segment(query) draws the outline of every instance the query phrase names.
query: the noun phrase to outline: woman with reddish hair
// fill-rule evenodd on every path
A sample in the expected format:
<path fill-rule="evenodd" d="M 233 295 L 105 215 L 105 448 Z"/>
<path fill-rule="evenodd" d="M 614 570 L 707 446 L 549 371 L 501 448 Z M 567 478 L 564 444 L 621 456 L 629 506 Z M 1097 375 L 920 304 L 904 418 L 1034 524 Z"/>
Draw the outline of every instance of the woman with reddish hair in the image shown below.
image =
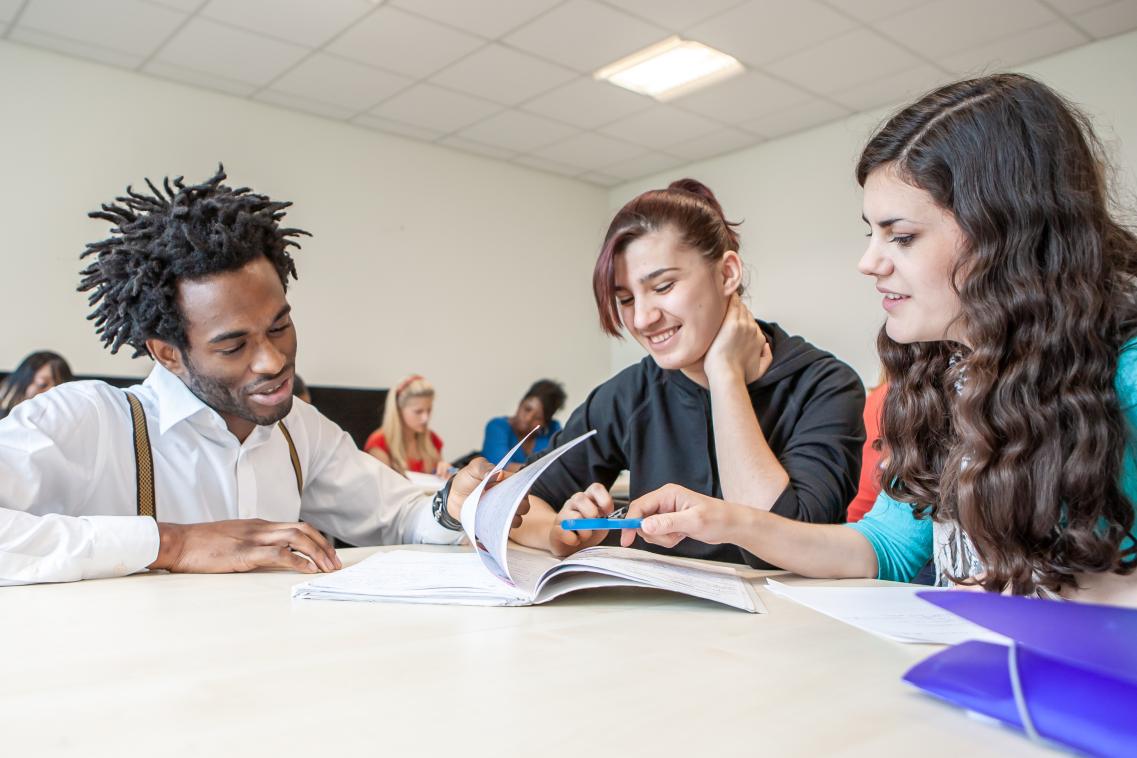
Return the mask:
<path fill-rule="evenodd" d="M 843 521 L 845 508 L 856 490 L 863 438 L 863 387 L 855 372 L 835 358 L 775 324 L 755 319 L 743 301 L 743 268 L 738 235 L 711 191 L 696 180 L 686 179 L 636 197 L 615 215 L 594 268 L 594 290 L 602 328 L 615 337 L 625 328 L 649 355 L 594 390 L 569 419 L 561 436 L 567 440 L 593 428 L 599 433 L 559 458 L 530 491 L 531 511 L 513 538 L 564 555 L 605 540 L 606 531 L 567 532 L 558 527 L 563 518 L 600 517 L 614 511 L 608 489 L 622 470 L 630 471 L 630 495 L 634 498 L 671 483 L 798 520 L 826 523 Z M 637 548 L 764 567 L 768 565 L 741 547 L 687 542 L 663 549 L 640 540 Z"/>

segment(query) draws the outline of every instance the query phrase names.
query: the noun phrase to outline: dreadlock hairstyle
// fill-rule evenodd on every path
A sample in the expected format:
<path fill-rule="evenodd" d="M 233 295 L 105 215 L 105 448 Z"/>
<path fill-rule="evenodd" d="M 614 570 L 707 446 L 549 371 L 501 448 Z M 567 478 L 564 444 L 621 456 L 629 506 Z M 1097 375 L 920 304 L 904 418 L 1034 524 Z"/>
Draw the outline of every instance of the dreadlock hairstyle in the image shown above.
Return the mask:
<path fill-rule="evenodd" d="M 882 328 L 877 344 L 890 385 L 883 411 L 882 437 L 889 456 L 882 475 L 885 492 L 939 521 L 956 521 L 972 541 L 987 572 L 980 582 L 985 590 L 1030 593 L 1040 586 L 1053 591 L 1075 584 L 1075 574 L 1089 572 L 1131 573 L 1137 565 L 1137 548 L 1119 548 L 1134 526 L 1134 507 L 1119 486 L 1128 434 L 1114 386 L 1120 348 L 1137 327 L 1134 281 L 1137 270 L 1137 237 L 1111 217 L 1102 150 L 1086 117 L 1046 86 L 1026 76 L 1005 74 L 952 83 L 932 92 L 895 115 L 868 143 L 856 168 L 859 184 L 882 167 L 926 192 L 955 218 L 967 241 L 952 277 L 962 306 L 959 320 L 970 349 L 949 342 L 897 343 Z"/>
<path fill-rule="evenodd" d="M 89 302 L 95 308 L 87 318 L 94 321 L 102 342 L 115 354 L 124 343 L 134 348 L 133 358 L 146 354 L 145 340 L 156 337 L 184 349 L 188 347 L 182 316 L 177 306 L 177 283 L 235 270 L 262 255 L 275 267 L 286 290 L 289 277 L 298 277 L 288 246 L 300 247 L 292 238 L 308 232 L 278 226 L 291 202 L 274 201 L 245 187 L 234 189 L 221 183 L 227 178 L 222 165 L 216 174 L 201 184 L 186 187 L 181 177 L 163 179 L 161 191 L 147 178 L 150 194 L 137 193 L 128 185 L 125 196 L 87 215 L 113 223 L 111 238 L 88 244 L 80 258 L 95 257 L 81 272 L 80 292 L 90 291 Z"/>

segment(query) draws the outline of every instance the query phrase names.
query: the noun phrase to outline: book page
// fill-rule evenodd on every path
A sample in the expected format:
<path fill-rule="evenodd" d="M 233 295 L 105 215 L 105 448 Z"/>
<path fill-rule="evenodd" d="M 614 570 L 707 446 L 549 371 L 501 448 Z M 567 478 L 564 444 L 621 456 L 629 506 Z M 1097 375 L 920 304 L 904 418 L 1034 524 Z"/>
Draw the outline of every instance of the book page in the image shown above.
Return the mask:
<path fill-rule="evenodd" d="M 477 557 L 471 552 L 434 552 L 396 550 L 377 553 L 356 564 L 330 574 L 318 576 L 293 588 L 293 597 L 313 599 L 396 600 L 431 600 L 438 602 L 461 602 L 456 598 L 509 601 L 526 600 L 486 573 Z"/>
<path fill-rule="evenodd" d="M 533 552 L 527 550 L 509 549 L 507 555 L 510 577 L 518 592 L 531 600 L 536 597 L 538 587 L 546 572 L 558 565 L 559 560 L 550 554 Z"/>
<path fill-rule="evenodd" d="M 540 475 L 563 454 L 596 433 L 592 430 L 570 441 L 490 488 L 486 488 L 483 482 L 475 492 L 479 495 L 476 505 L 476 512 L 471 517 L 474 522 L 472 543 L 486 568 L 500 580 L 511 586 L 517 586 L 509 571 L 506 551 L 513 517 L 524 497 Z M 503 468 L 513 451 L 498 466 Z M 466 510 L 463 506 L 463 517 Z"/>
<path fill-rule="evenodd" d="M 701 568 L 692 560 L 660 555 L 637 549 L 617 547 L 595 547 L 580 552 L 564 560 L 555 568 L 548 572 L 538 591 L 536 602 L 541 602 L 544 598 L 543 590 L 550 580 L 567 572 L 590 571 L 631 581 L 655 588 L 673 591 L 722 603 L 751 612 L 766 612 L 751 585 L 736 574 L 721 567 Z M 610 583 L 597 581 L 597 586 Z M 576 586 L 589 586 L 584 582 Z"/>
<path fill-rule="evenodd" d="M 535 428 L 521 440 L 500 460 L 467 497 L 461 509 L 459 520 L 470 544 L 474 547 L 479 560 L 498 580 L 513 585 L 508 575 L 478 537 L 478 514 L 483 496 L 489 483 L 507 464 L 514 454 L 539 427 Z"/>
<path fill-rule="evenodd" d="M 793 586 L 769 578 L 766 585 L 773 592 L 836 619 L 887 639 L 907 643 L 942 644 L 953 645 L 970 639 L 1006 643 L 1007 639 L 917 597 L 916 593 L 933 589 L 923 585 L 876 587 Z"/>

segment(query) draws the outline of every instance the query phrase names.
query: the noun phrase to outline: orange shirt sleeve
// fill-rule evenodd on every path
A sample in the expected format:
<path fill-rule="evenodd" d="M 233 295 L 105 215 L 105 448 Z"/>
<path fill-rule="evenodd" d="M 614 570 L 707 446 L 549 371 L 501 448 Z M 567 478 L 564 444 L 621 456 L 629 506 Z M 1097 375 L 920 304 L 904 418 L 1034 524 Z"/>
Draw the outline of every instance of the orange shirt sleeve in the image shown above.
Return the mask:
<path fill-rule="evenodd" d="M 866 431 L 866 438 L 862 452 L 862 465 L 857 495 L 847 507 L 847 522 L 857 522 L 872 508 L 881 489 L 880 473 L 881 453 L 874 449 L 874 444 L 880 435 L 881 413 L 884 399 L 887 393 L 887 384 L 883 384 L 868 392 L 863 418 Z"/>

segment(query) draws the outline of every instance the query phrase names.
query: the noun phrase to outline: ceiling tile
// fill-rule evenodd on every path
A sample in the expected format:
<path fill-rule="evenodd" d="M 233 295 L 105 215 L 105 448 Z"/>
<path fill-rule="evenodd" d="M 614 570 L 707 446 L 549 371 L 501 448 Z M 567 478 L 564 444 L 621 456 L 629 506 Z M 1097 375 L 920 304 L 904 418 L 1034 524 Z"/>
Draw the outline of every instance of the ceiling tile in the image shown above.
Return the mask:
<path fill-rule="evenodd" d="M 771 139 L 807 129 L 839 119 L 849 114 L 847 110 L 826 101 L 816 100 L 795 106 L 788 109 L 753 120 L 742 125 L 747 130 Z"/>
<path fill-rule="evenodd" d="M 689 0 L 607 0 L 608 4 L 618 7 L 634 15 L 675 32 L 680 32 L 697 23 L 710 18 L 732 7 L 740 5 L 745 0 L 700 0 L 696 3 Z"/>
<path fill-rule="evenodd" d="M 266 85 L 309 53 L 304 47 L 267 38 L 204 19 L 194 18 L 159 51 L 155 59 L 166 63 L 257 85 Z"/>
<path fill-rule="evenodd" d="M 590 132 L 586 132 L 572 137 L 544 148 L 535 151 L 535 154 L 569 165 L 579 166 L 583 169 L 597 169 L 605 165 L 634 158 L 647 152 L 647 149 L 635 144 Z"/>
<path fill-rule="evenodd" d="M 606 187 L 611 187 L 623 183 L 622 179 L 598 172 L 587 172 L 576 178 L 578 178 L 591 183 Z"/>
<path fill-rule="evenodd" d="M 870 23 L 901 13 L 921 5 L 927 4 L 931 0 L 824 0 L 829 6 L 863 22 Z"/>
<path fill-rule="evenodd" d="M 153 4 L 168 7 L 188 13 L 192 13 L 198 10 L 208 0 L 145 0 Z"/>
<path fill-rule="evenodd" d="M 271 83 L 271 91 L 302 97 L 314 101 L 329 103 L 356 113 L 367 110 L 410 85 L 411 79 L 358 63 L 322 53 L 315 53 Z"/>
<path fill-rule="evenodd" d="M 142 68 L 144 73 L 170 80 L 192 85 L 229 94 L 247 97 L 257 90 L 258 86 L 192 70 L 164 63 L 160 61 L 151 61 Z"/>
<path fill-rule="evenodd" d="M 346 120 L 356 113 L 356 110 L 319 101 L 271 90 L 263 90 L 254 95 L 255 100 L 336 120 Z"/>
<path fill-rule="evenodd" d="M 1056 14 L 1036 0 L 1001 0 L 994 2 L 987 0 L 937 0 L 904 13 L 879 21 L 876 26 L 879 31 L 910 49 L 918 50 L 926 56 L 936 59 L 998 40 L 1057 20 Z"/>
<path fill-rule="evenodd" d="M 606 166 L 604 172 L 622 179 L 630 180 L 673 169 L 685 163 L 683 159 L 662 153 L 652 152 L 629 160 Z"/>
<path fill-rule="evenodd" d="M 1089 41 L 1088 37 L 1065 21 L 1055 22 L 999 41 L 941 58 L 937 62 L 949 71 L 957 75 L 986 73 L 993 70 L 1004 69 L 1041 58 L 1084 43 Z"/>
<path fill-rule="evenodd" d="M 576 77 L 573 71 L 496 44 L 490 44 L 432 77 L 432 81 L 450 88 L 507 105 L 514 105 L 549 90 Z"/>
<path fill-rule="evenodd" d="M 882 106 L 903 103 L 955 78 L 933 66 L 925 64 L 897 74 L 886 76 L 832 95 L 831 98 L 845 107 L 855 111 L 868 110 Z"/>
<path fill-rule="evenodd" d="M 827 41 L 821 45 L 796 53 L 766 66 L 767 71 L 810 91 L 821 94 L 829 94 L 922 64 L 919 58 L 890 41 L 867 29 L 858 29 Z"/>
<path fill-rule="evenodd" d="M 458 136 L 484 144 L 500 147 L 518 152 L 530 152 L 571 136 L 577 132 L 576 128 L 548 119 L 514 110 L 506 110 L 461 131 Z"/>
<path fill-rule="evenodd" d="M 24 28 L 17 25 L 12 27 L 8 39 L 14 42 L 35 46 L 71 56 L 125 68 L 135 68 L 145 60 L 143 56 L 130 54 L 101 47 L 96 45 L 69 39 Z"/>
<path fill-rule="evenodd" d="M 198 10 L 208 0 L 144 0 L 152 4 L 168 7 L 187 13 L 192 13 Z"/>
<path fill-rule="evenodd" d="M 446 133 L 458 130 L 501 110 L 500 105 L 425 83 L 414 86 L 385 101 L 371 111 L 374 115 Z"/>
<path fill-rule="evenodd" d="M 654 148 L 661 149 L 677 143 L 687 141 L 720 130 L 722 125 L 702 116 L 667 105 L 657 105 L 646 111 L 627 117 L 602 128 L 601 132 L 610 136 Z"/>
<path fill-rule="evenodd" d="M 465 30 L 489 39 L 495 39 L 516 29 L 558 4 L 562 0 L 391 0 L 389 4 L 459 29 Z"/>
<path fill-rule="evenodd" d="M 712 117 L 718 121 L 729 124 L 736 124 L 807 101 L 813 97 L 809 93 L 756 71 L 749 71 L 675 100 L 674 105 L 688 111 L 694 111 Z"/>
<path fill-rule="evenodd" d="M 473 51 L 484 43 L 479 38 L 392 7 L 381 7 L 328 45 L 327 51 L 416 78 L 427 76 Z"/>
<path fill-rule="evenodd" d="M 1091 9 L 1115 2 L 1115 0 L 1046 0 L 1047 4 L 1063 15 L 1069 16 L 1087 11 Z"/>
<path fill-rule="evenodd" d="M 744 4 L 691 28 L 687 36 L 722 50 L 751 65 L 762 65 L 855 28 L 855 22 L 814 0 L 799 0 L 789 3 L 778 0 L 750 0 Z"/>
<path fill-rule="evenodd" d="M 1087 32 L 1097 38 L 1104 38 L 1129 31 L 1137 27 L 1137 3 L 1133 0 L 1121 0 L 1075 16 L 1074 21 Z"/>
<path fill-rule="evenodd" d="M 18 27 L 144 58 L 148 56 L 187 18 L 186 14 L 167 8 L 135 0 L 102 0 L 98 2 L 88 2 L 84 0 L 36 0 L 27 5 L 19 20 Z"/>
<path fill-rule="evenodd" d="M 370 114 L 362 114 L 351 120 L 351 122 L 371 129 L 427 141 L 433 141 L 442 136 L 441 132 L 418 126 L 380 117 Z"/>
<path fill-rule="evenodd" d="M 522 107 L 526 110 L 587 129 L 595 128 L 651 107 L 656 103 L 655 99 L 634 93 L 603 81 L 597 81 L 589 77 L 582 77 L 527 102 Z"/>
<path fill-rule="evenodd" d="M 543 171 L 569 177 L 574 177 L 582 173 L 579 168 L 563 164 L 533 155 L 523 155 L 515 159 L 515 162 L 524 165 Z"/>
<path fill-rule="evenodd" d="M 21 6 L 24 4 L 24 0 L 0 0 L 0 26 L 14 19 Z"/>
<path fill-rule="evenodd" d="M 735 129 L 728 128 L 691 140 L 675 144 L 667 148 L 669 153 L 683 158 L 690 161 L 696 161 L 739 150 L 761 142 L 763 138 Z"/>
<path fill-rule="evenodd" d="M 516 151 L 510 150 L 495 146 L 479 143 L 458 136 L 454 135 L 441 139 L 438 144 L 443 144 L 467 152 L 498 159 L 511 159 L 517 155 Z"/>
<path fill-rule="evenodd" d="M 320 0 L 317 4 L 306 0 L 212 0 L 199 12 L 202 16 L 227 23 L 268 36 L 312 47 L 320 46 L 374 8 L 374 4 L 366 0 Z"/>
<path fill-rule="evenodd" d="M 667 30 L 591 0 L 571 0 L 505 37 L 503 41 L 512 46 L 575 69 L 582 73 L 591 73 L 597 69 L 668 37 Z"/>

